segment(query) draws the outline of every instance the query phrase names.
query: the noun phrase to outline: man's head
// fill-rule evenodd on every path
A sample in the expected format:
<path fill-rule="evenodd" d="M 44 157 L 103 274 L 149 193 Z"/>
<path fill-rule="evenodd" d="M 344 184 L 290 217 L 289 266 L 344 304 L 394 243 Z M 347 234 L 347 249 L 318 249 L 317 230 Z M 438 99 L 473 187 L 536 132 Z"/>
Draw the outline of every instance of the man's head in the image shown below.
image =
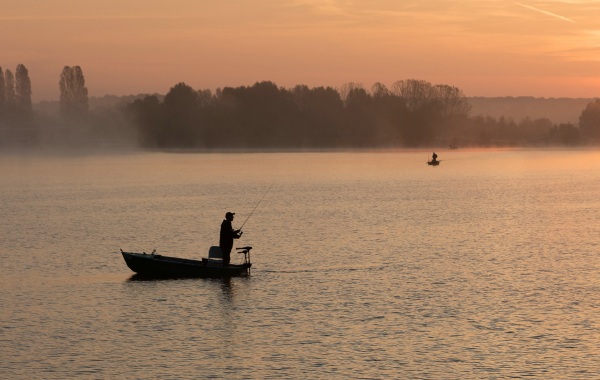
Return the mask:
<path fill-rule="evenodd" d="M 231 212 L 227 212 L 225 215 L 225 219 L 229 221 L 232 221 L 234 218 L 235 213 Z"/>

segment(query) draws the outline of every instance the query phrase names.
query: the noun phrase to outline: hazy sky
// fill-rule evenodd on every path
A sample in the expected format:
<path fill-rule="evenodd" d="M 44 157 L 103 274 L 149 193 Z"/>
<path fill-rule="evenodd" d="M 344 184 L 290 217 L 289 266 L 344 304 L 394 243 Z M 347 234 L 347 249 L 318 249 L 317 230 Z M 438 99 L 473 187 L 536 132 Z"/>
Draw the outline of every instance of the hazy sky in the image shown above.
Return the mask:
<path fill-rule="evenodd" d="M 82 67 L 91 97 L 109 94 L 165 93 L 175 84 L 182 81 L 197 89 L 214 89 L 227 86 L 251 85 L 258 81 L 271 80 L 280 86 L 291 87 L 297 84 L 338 87 L 347 82 L 361 83 L 367 88 L 377 81 L 390 87 L 397 80 L 418 79 L 457 86 L 468 96 L 600 97 L 600 1 L 568 0 L 509 1 L 495 0 L 353 0 L 213 0 L 0 0 L 1 68 L 13 70 L 21 62 L 29 69 L 34 100 L 57 99 L 59 74 L 65 65 Z"/>

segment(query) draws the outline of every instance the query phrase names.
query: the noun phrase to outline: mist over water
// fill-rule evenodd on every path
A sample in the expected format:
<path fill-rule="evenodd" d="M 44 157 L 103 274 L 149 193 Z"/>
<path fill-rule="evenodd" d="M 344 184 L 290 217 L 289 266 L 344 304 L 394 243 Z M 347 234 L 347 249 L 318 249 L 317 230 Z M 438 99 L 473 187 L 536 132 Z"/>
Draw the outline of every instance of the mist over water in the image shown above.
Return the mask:
<path fill-rule="evenodd" d="M 0 377 L 13 379 L 106 378 L 360 378 L 469 379 L 523 377 L 544 378 L 596 378 L 600 343 L 597 315 L 600 302 L 597 221 L 600 208 L 600 154 L 595 151 L 487 150 L 438 151 L 440 167 L 427 167 L 428 152 L 197 154 L 138 153 L 111 155 L 0 155 L 0 258 L 4 275 L 0 276 Z M 191 258 L 206 256 L 209 246 L 217 243 L 220 223 L 226 211 L 236 211 L 234 227 L 242 224 L 270 185 L 271 189 L 244 227 L 244 234 L 238 245 L 252 245 L 253 270 L 249 279 L 135 281 L 119 253 L 119 248 Z"/>

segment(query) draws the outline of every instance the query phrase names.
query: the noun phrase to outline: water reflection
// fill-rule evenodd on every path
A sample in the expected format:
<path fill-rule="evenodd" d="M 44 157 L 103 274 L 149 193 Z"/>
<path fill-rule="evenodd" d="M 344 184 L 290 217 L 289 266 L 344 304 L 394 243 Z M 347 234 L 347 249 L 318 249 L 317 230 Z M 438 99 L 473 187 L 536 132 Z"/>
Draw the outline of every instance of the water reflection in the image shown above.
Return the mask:
<path fill-rule="evenodd" d="M 231 303 L 233 300 L 234 293 L 234 289 L 232 285 L 231 278 L 224 278 L 219 280 L 220 283 L 220 287 L 222 291 L 223 300 L 227 302 L 227 303 Z"/>
<path fill-rule="evenodd" d="M 183 281 L 191 281 L 199 283 L 202 282 L 209 285 L 209 289 L 214 290 L 219 290 L 219 293 L 213 291 L 212 293 L 222 295 L 219 297 L 223 302 L 223 307 L 227 308 L 230 307 L 234 300 L 235 291 L 235 287 L 231 277 L 217 278 L 182 278 L 156 277 L 146 276 L 138 274 L 134 274 L 126 279 L 125 283 L 150 283 L 159 282 L 167 284 L 171 282 L 179 284 Z"/>
<path fill-rule="evenodd" d="M 137 274 L 135 274 L 131 276 L 125 281 L 130 282 L 143 281 L 147 282 L 158 281 L 175 280 L 178 278 L 174 278 L 162 277 L 164 278 L 158 277 L 150 277 Z"/>

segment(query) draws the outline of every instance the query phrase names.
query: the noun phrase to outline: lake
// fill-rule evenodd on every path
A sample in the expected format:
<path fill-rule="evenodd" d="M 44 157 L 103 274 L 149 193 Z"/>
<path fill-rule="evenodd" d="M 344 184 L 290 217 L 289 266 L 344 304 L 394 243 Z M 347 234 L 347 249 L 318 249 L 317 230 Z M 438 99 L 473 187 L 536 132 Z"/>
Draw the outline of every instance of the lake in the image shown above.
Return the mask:
<path fill-rule="evenodd" d="M 597 378 L 600 359 L 600 266 L 598 258 L 600 247 L 600 152 L 593 150 L 446 150 L 438 152 L 441 166 L 426 166 L 430 151 L 303 153 L 149 153 L 78 155 L 0 155 L 0 301 L 0 377 L 4 379 L 101 379 L 398 378 L 412 379 Z M 207 254 L 209 246 L 218 244 L 219 227 L 226 211 L 236 212 L 234 228 L 245 222 L 243 236 L 236 244 L 253 246 L 251 277 L 226 280 L 194 279 L 138 281 L 126 266 L 118 249 L 199 259 Z M 232 263 L 241 259 L 232 251 Z"/>

